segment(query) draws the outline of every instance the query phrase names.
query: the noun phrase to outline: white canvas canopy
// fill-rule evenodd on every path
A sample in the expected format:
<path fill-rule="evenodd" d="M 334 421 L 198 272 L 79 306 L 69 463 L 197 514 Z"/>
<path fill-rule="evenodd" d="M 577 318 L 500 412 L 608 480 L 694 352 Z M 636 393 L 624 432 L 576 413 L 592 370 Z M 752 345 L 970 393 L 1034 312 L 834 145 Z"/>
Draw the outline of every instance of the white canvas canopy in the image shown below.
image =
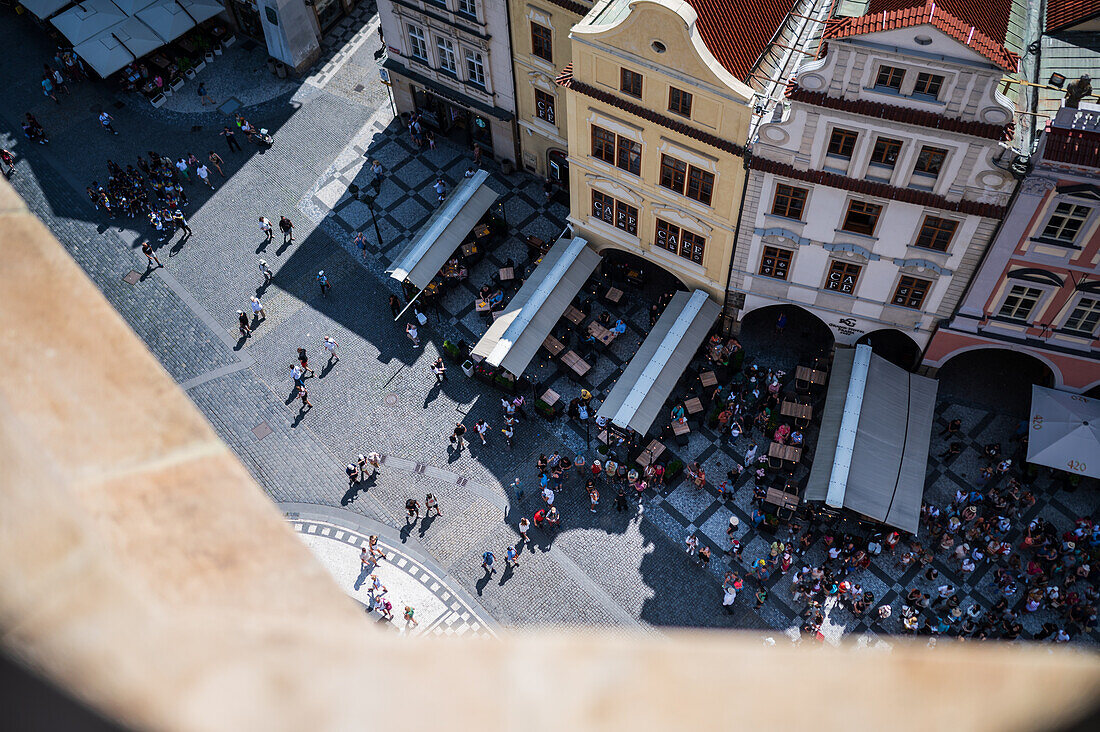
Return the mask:
<path fill-rule="evenodd" d="M 218 0 L 177 0 L 186 10 L 197 23 L 201 23 L 217 15 L 226 9 Z M 146 0 L 137 0 L 141 2 Z"/>
<path fill-rule="evenodd" d="M 1031 415 L 1029 430 L 1027 461 L 1076 474 L 1100 479 L 1100 400 L 1037 386 L 1033 386 Z"/>
<path fill-rule="evenodd" d="M 71 0 L 21 0 L 20 4 L 29 12 L 40 19 L 45 20 L 63 8 L 69 5 Z"/>
<path fill-rule="evenodd" d="M 74 47 L 75 52 L 102 77 L 107 76 L 137 59 L 162 46 L 163 42 L 155 33 L 136 18 L 129 18 L 121 23 Z"/>
<path fill-rule="evenodd" d="M 156 0 L 112 0 L 113 3 L 128 16 L 134 16 L 139 11 L 152 4 Z"/>
<path fill-rule="evenodd" d="M 166 43 L 170 42 L 181 36 L 196 25 L 194 20 L 181 5 L 174 0 L 157 0 L 135 14 L 140 19 L 147 25 Z"/>
<path fill-rule="evenodd" d="M 127 18 L 126 14 L 109 0 L 85 0 L 53 18 L 51 23 L 75 46 L 89 40 L 100 33 L 118 24 Z"/>

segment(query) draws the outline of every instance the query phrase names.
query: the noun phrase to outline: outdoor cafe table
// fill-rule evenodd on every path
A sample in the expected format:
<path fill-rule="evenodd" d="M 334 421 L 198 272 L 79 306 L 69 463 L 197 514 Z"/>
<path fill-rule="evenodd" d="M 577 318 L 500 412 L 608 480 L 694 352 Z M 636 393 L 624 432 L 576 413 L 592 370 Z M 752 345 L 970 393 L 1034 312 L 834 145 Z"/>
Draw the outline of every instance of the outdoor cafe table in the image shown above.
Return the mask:
<path fill-rule="evenodd" d="M 508 281 L 514 279 L 514 267 L 504 267 L 499 270 L 499 278 L 501 282 Z"/>
<path fill-rule="evenodd" d="M 488 300 L 482 299 L 477 299 L 475 306 L 475 310 L 478 312 L 485 312 L 490 311 L 491 307 Z"/>
<path fill-rule="evenodd" d="M 687 424 L 676 419 L 672 424 L 672 430 L 675 436 L 681 436 L 690 433 L 690 430 Z"/>
<path fill-rule="evenodd" d="M 803 419 L 810 419 L 812 415 L 812 405 L 804 404 L 794 401 L 786 400 L 781 403 L 781 415 Z"/>
<path fill-rule="evenodd" d="M 543 347 L 550 353 L 551 357 L 556 357 L 563 351 L 565 347 L 558 339 L 551 335 L 543 341 Z"/>
<path fill-rule="evenodd" d="M 582 359 L 574 351 L 570 350 L 561 355 L 561 359 L 562 363 L 572 370 L 576 375 L 582 377 L 591 369 L 591 365 Z"/>
<path fill-rule="evenodd" d="M 825 385 L 827 373 L 822 371 L 799 365 L 796 369 L 796 379 L 809 382 L 816 385 Z"/>
<path fill-rule="evenodd" d="M 688 414 L 695 414 L 703 411 L 703 406 L 698 396 L 685 401 L 684 406 Z"/>
<path fill-rule="evenodd" d="M 583 321 L 585 317 L 584 313 L 572 305 L 565 310 L 563 317 L 575 325 L 580 325 Z"/>
<path fill-rule="evenodd" d="M 594 321 L 588 325 L 588 333 L 598 340 L 606 346 L 610 344 L 617 336 L 618 334 L 608 329 Z"/>
<path fill-rule="evenodd" d="M 799 462 L 801 457 L 801 448 L 791 445 L 787 445 L 777 442 L 772 442 L 769 449 L 769 456 L 789 462 Z"/>
<path fill-rule="evenodd" d="M 560 395 L 551 389 L 547 389 L 545 393 L 540 398 L 547 406 L 552 407 L 559 401 Z"/>
<path fill-rule="evenodd" d="M 799 498 L 795 495 L 781 491 L 775 488 L 768 488 L 765 497 L 766 502 L 785 508 L 794 509 L 798 507 L 800 502 Z"/>
<path fill-rule="evenodd" d="M 644 468 L 649 466 L 655 460 L 664 452 L 665 446 L 655 438 L 637 458 L 636 463 Z"/>
<path fill-rule="evenodd" d="M 703 387 L 709 387 L 717 385 L 717 378 L 713 372 L 708 371 L 700 374 L 700 381 Z"/>
<path fill-rule="evenodd" d="M 617 304 L 620 300 L 623 294 L 622 290 L 611 286 L 607 292 L 604 297 L 604 299 L 610 302 Z"/>

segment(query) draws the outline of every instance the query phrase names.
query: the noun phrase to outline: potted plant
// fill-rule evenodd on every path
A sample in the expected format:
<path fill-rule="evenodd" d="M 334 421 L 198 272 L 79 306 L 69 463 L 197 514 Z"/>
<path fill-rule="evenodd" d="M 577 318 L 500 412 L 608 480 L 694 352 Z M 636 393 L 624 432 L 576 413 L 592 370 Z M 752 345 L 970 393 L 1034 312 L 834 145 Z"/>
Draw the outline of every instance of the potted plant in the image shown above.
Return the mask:
<path fill-rule="evenodd" d="M 477 364 L 474 369 L 474 377 L 486 383 L 492 383 L 495 370 L 493 367 L 483 361 Z"/>
<path fill-rule="evenodd" d="M 678 459 L 673 459 L 668 465 L 666 469 L 666 480 L 670 481 L 676 477 L 684 468 L 684 463 Z"/>
<path fill-rule="evenodd" d="M 494 381 L 496 386 L 510 393 L 514 393 L 516 388 L 516 380 L 509 372 L 502 370 L 494 375 Z"/>
<path fill-rule="evenodd" d="M 464 374 L 468 377 L 473 377 L 474 373 L 475 365 L 473 361 L 467 359 L 462 363 L 461 368 Z"/>
<path fill-rule="evenodd" d="M 442 345 L 443 350 L 452 361 L 457 362 L 460 360 L 460 354 L 458 346 L 447 338 Z"/>

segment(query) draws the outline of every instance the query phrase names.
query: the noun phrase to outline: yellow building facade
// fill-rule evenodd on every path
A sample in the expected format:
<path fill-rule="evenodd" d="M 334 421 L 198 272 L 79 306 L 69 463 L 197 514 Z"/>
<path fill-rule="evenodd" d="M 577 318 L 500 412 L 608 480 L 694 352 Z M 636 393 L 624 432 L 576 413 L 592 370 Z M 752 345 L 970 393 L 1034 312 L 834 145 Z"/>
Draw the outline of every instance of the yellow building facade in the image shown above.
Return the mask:
<path fill-rule="evenodd" d="M 713 38 L 722 19 L 701 19 L 689 3 L 672 0 L 601 0 L 571 31 L 572 62 L 557 79 L 567 91 L 570 203 L 569 221 L 575 235 L 584 237 L 597 252 L 612 249 L 635 255 L 672 273 L 688 288 L 704 290 L 720 303 L 724 301 L 746 173 L 743 147 L 751 121 L 753 90 L 733 74 L 739 63 L 726 52 L 722 63 L 704 40 L 704 30 Z"/>
<path fill-rule="evenodd" d="M 566 110 L 565 91 L 555 84 L 557 74 L 571 59 L 570 31 L 592 8 L 591 0 L 509 0 L 510 28 L 516 90 L 516 114 L 520 152 L 520 166 L 527 171 L 553 180 L 563 186 L 568 185 Z"/>

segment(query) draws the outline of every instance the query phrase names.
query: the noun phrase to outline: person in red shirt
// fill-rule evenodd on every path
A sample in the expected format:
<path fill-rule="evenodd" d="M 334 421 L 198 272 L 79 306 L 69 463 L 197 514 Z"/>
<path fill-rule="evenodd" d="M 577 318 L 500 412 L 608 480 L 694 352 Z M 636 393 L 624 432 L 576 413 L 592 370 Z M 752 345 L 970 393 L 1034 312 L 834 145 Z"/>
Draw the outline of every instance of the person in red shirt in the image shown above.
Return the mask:
<path fill-rule="evenodd" d="M 546 513 L 544 509 L 538 509 L 533 516 L 533 523 L 536 528 L 542 528 L 545 521 L 545 517 Z"/>

